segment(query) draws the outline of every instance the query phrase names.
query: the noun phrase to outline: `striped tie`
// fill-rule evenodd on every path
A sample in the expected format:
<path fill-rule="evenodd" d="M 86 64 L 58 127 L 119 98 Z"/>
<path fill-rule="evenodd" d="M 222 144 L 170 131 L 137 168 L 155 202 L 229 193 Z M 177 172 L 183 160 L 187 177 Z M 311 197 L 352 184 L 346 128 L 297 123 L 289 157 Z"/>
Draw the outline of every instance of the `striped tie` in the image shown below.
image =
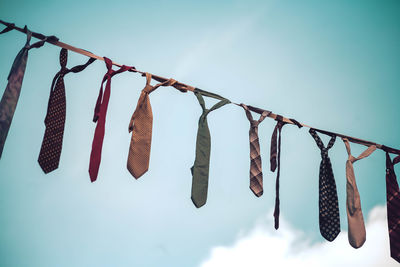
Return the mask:
<path fill-rule="evenodd" d="M 258 133 L 258 125 L 272 112 L 249 106 L 244 105 L 246 104 L 240 104 L 243 108 L 250 123 L 249 137 L 250 143 L 250 188 L 255 195 L 259 198 L 263 193 L 263 182 L 262 163 L 260 153 L 260 149 Z M 255 113 L 261 114 L 259 120 L 254 120 L 250 111 L 257 112 Z"/>
<path fill-rule="evenodd" d="M 400 162 L 400 155 L 396 156 L 392 163 L 392 161 L 388 152 L 386 152 L 386 183 L 387 205 L 387 211 L 388 225 L 390 244 L 391 257 L 400 263 L 400 192 L 396 176 L 394 169 L 394 165 Z"/>

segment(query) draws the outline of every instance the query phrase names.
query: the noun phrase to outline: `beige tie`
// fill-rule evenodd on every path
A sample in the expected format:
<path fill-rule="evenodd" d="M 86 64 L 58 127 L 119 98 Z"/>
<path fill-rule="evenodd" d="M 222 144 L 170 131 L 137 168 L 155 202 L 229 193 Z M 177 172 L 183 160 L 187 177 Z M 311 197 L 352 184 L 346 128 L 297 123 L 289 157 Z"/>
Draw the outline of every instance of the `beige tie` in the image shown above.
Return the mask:
<path fill-rule="evenodd" d="M 143 175 L 148 170 L 149 166 L 152 132 L 152 128 L 153 116 L 149 96 L 149 94 L 161 86 L 173 86 L 179 89 L 176 85 L 177 81 L 170 79 L 153 86 L 150 83 L 153 76 L 149 73 L 145 73 L 146 77 L 146 86 L 142 91 L 135 110 L 131 118 L 129 126 L 129 132 L 133 132 L 132 133 L 127 163 L 127 168 L 132 175 L 137 179 Z"/>
<path fill-rule="evenodd" d="M 342 138 L 349 156 L 346 165 L 346 179 L 347 177 L 346 190 L 347 198 L 346 205 L 348 224 L 348 237 L 350 245 L 356 248 L 361 247 L 364 243 L 366 239 L 366 234 L 363 216 L 361 208 L 360 197 L 357 187 L 353 167 L 353 163 L 370 155 L 376 150 L 376 146 L 374 145 L 369 146 L 367 149 L 356 158 L 351 155 L 351 151 L 349 142 L 347 138 Z"/>

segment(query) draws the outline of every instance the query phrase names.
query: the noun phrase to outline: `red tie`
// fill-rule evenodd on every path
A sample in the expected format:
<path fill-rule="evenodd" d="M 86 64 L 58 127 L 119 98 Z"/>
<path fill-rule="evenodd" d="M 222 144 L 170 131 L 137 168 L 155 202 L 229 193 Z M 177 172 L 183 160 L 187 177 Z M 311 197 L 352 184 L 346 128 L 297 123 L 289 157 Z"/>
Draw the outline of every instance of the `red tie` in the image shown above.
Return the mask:
<path fill-rule="evenodd" d="M 104 76 L 102 81 L 100 90 L 95 109 L 93 121 L 97 123 L 93 140 L 91 153 L 90 160 L 89 170 L 90 178 L 92 182 L 96 181 L 101 160 L 101 153 L 105 130 L 105 126 L 106 116 L 110 95 L 111 79 L 115 74 L 121 73 L 135 68 L 123 65 L 119 70 L 114 71 L 112 68 L 112 61 L 104 56 L 104 60 L 108 71 Z M 106 80 L 107 82 L 103 96 L 103 85 Z"/>

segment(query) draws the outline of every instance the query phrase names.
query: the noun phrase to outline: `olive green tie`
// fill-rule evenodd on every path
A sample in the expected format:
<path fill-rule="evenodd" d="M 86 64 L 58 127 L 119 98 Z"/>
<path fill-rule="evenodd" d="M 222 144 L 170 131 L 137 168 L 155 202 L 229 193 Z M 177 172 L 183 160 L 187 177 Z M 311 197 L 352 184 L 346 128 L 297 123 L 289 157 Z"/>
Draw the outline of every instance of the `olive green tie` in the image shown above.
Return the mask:
<path fill-rule="evenodd" d="M 197 136 L 196 145 L 196 153 L 194 165 L 191 169 L 192 175 L 192 183 L 191 198 L 195 206 L 198 208 L 202 206 L 206 203 L 207 197 L 208 185 L 209 171 L 209 167 L 211 144 L 211 139 L 209 130 L 207 122 L 207 116 L 210 112 L 219 108 L 231 102 L 230 101 L 218 95 L 195 88 L 194 92 L 202 108 L 203 112 L 199 119 Z M 221 100 L 210 109 L 206 109 L 203 97 L 204 96 L 215 98 Z"/>

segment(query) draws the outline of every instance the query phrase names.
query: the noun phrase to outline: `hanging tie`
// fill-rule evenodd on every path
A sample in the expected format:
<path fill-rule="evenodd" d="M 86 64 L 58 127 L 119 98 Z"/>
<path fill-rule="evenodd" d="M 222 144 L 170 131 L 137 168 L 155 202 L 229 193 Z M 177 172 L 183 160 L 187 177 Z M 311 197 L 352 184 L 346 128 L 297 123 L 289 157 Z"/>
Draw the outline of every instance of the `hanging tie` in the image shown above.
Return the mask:
<path fill-rule="evenodd" d="M 149 96 L 149 94 L 161 86 L 173 86 L 181 91 L 182 88 L 177 86 L 177 81 L 171 79 L 153 86 L 150 84 L 152 77 L 151 73 L 146 73 L 146 86 L 142 91 L 135 110 L 131 118 L 129 126 L 129 132 L 132 132 L 127 163 L 127 168 L 132 175 L 137 179 L 143 175 L 148 170 L 149 166 L 150 153 L 151 149 L 152 129 L 153 116 Z"/>
<path fill-rule="evenodd" d="M 330 159 L 328 155 L 328 151 L 334 144 L 336 139 L 336 135 L 332 135 L 327 147 L 325 148 L 320 138 L 317 134 L 315 130 L 311 128 L 309 132 L 316 142 L 321 151 L 321 155 L 322 159 L 320 164 L 319 181 L 319 225 L 321 234 L 325 239 L 329 241 L 333 241 L 337 236 L 340 232 L 340 220 L 338 202 L 337 191 L 332 168 Z"/>
<path fill-rule="evenodd" d="M 346 205 L 348 224 L 348 238 L 349 242 L 352 247 L 357 248 L 361 247 L 364 243 L 366 239 L 366 234 L 364 221 L 361 206 L 360 197 L 357 186 L 354 173 L 353 163 L 359 160 L 367 157 L 373 153 L 376 149 L 375 145 L 370 146 L 362 153 L 356 158 L 351 155 L 351 150 L 349 142 L 347 138 L 342 138 L 345 145 L 349 157 L 346 163 L 346 177 L 347 181 L 346 186 L 346 194 L 347 200 Z"/>
<path fill-rule="evenodd" d="M 105 126 L 106 116 L 110 95 L 111 85 L 111 78 L 115 75 L 124 72 L 133 68 L 128 66 L 123 65 L 121 68 L 115 71 L 112 68 L 112 61 L 104 56 L 104 60 L 107 68 L 107 72 L 104 76 L 102 81 L 100 90 L 99 94 L 95 108 L 93 122 L 97 123 L 93 140 L 91 153 L 90 158 L 89 172 L 91 181 L 93 182 L 97 179 L 99 167 L 101 160 L 101 153 L 105 130 Z M 103 84 L 107 80 L 105 89 L 103 94 Z"/>
<path fill-rule="evenodd" d="M 191 168 L 192 176 L 192 183 L 191 198 L 195 206 L 199 208 L 205 204 L 207 199 L 208 184 L 209 174 L 209 167 L 211 143 L 211 139 L 209 130 L 207 122 L 207 116 L 210 112 L 219 108 L 231 102 L 230 101 L 218 95 L 195 88 L 194 92 L 201 106 L 203 111 L 198 123 L 198 129 L 196 143 L 196 155 L 193 167 Z M 216 104 L 209 109 L 206 109 L 204 100 L 202 96 L 206 96 L 214 98 L 222 100 Z"/>
<path fill-rule="evenodd" d="M 66 110 L 66 102 L 64 78 L 66 74 L 71 72 L 76 73 L 82 71 L 96 59 L 90 58 L 85 64 L 76 66 L 70 69 L 66 67 L 67 63 L 68 51 L 63 47 L 60 52 L 60 64 L 61 68 L 54 78 L 51 87 L 46 116 L 44 121 L 46 128 L 38 160 L 39 164 L 44 172 L 48 173 L 58 168 L 62 146 L 65 122 Z"/>
<path fill-rule="evenodd" d="M 21 89 L 27 62 L 28 58 L 28 51 L 32 48 L 38 48 L 42 46 L 48 40 L 57 40 L 55 36 L 46 37 L 42 40 L 30 45 L 32 34 L 25 25 L 24 31 L 25 30 L 27 36 L 27 40 L 25 45 L 19 52 L 16 57 L 14 61 L 7 79 L 8 79 L 8 83 L 0 102 L 0 157 L 1 157 L 4 146 L 8 133 L 13 117 L 18 101 Z M 12 25 L 10 25 L 0 33 L 1 34 L 12 30 Z"/>
<path fill-rule="evenodd" d="M 283 117 L 281 115 L 277 115 L 276 118 L 277 123 L 275 127 L 271 138 L 270 157 L 270 168 L 273 173 L 277 168 L 276 185 L 276 195 L 274 212 L 273 217 L 274 215 L 274 224 L 275 230 L 279 228 L 280 203 L 279 191 L 280 183 L 280 164 L 281 142 L 281 131 L 283 126 L 288 123 L 283 121 Z M 289 119 L 291 122 L 300 128 L 303 126 L 294 119 Z"/>
<path fill-rule="evenodd" d="M 383 148 L 386 152 L 386 183 L 387 205 L 387 215 L 388 225 L 390 244 L 391 257 L 400 263 L 400 192 L 398 183 L 394 168 L 394 165 L 400 162 L 400 155 L 396 156 L 392 162 L 389 153 L 385 150 L 387 149 L 384 145 Z"/>
<path fill-rule="evenodd" d="M 272 111 L 263 110 L 255 107 L 244 105 L 246 104 L 240 104 L 243 108 L 250 123 L 249 137 L 250 145 L 250 188 L 253 193 L 259 198 L 263 193 L 263 182 L 262 163 L 260 153 L 260 149 L 258 133 L 258 126 Z M 256 112 L 256 113 L 260 114 L 260 118 L 258 120 L 254 120 L 250 111 Z"/>

